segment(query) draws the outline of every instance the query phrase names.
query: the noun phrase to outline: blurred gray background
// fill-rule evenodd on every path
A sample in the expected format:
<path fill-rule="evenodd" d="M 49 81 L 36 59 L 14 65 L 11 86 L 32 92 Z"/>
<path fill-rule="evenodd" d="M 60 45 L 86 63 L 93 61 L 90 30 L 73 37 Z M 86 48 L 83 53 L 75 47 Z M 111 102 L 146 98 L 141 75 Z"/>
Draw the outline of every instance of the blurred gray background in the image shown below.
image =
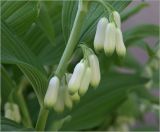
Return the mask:
<path fill-rule="evenodd" d="M 138 4 L 142 2 L 143 1 L 147 2 L 149 5 L 150 6 L 146 7 L 143 9 L 137 14 L 132 17 L 131 17 L 126 21 L 122 24 L 122 30 L 125 31 L 130 28 L 137 26 L 135 25 L 144 24 L 155 24 L 159 25 L 160 21 L 160 0 L 133 0 L 133 1 L 126 9 L 126 10 L 133 7 Z M 146 62 L 148 57 L 147 56 L 146 52 L 138 48 L 134 47 L 135 48 L 131 48 L 130 47 L 129 52 L 132 52 L 137 59 L 137 60 L 143 64 Z M 154 46 L 154 45 L 157 41 L 157 39 L 153 38 L 147 38 L 146 40 L 149 44 L 150 46 Z"/>

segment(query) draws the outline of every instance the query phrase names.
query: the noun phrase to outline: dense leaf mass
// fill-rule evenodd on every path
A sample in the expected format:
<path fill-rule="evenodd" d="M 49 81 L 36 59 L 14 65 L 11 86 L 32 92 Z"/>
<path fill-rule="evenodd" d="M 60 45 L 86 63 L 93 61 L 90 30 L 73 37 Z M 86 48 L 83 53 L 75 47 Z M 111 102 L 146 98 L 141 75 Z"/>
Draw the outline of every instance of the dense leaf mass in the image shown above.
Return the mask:
<path fill-rule="evenodd" d="M 35 1 L 1 1 L 1 58 L 1 84 L 1 131 L 33 131 L 36 125 L 37 115 L 39 111 L 39 106 L 42 107 L 49 80 L 55 72 L 58 64 L 64 51 L 72 29 L 77 11 L 78 5 L 78 1 L 69 0 L 67 1 Z M 45 130 L 61 130 L 65 131 L 70 130 L 80 131 L 82 130 L 95 131 L 93 130 L 102 131 L 109 130 L 110 127 L 117 126 L 117 119 L 121 116 L 140 118 L 143 114 L 140 108 L 141 103 L 150 104 L 158 104 L 158 98 L 152 95 L 147 88 L 148 84 L 150 88 L 157 87 L 159 82 L 158 77 L 158 68 L 156 67 L 160 58 L 158 54 L 160 47 L 152 48 L 144 41 L 148 37 L 158 38 L 159 34 L 159 26 L 147 23 L 142 25 L 132 25 L 134 27 L 123 32 L 125 46 L 128 48 L 133 46 L 137 46 L 145 51 L 149 58 L 146 64 L 143 65 L 136 60 L 131 53 L 127 52 L 125 58 L 119 58 L 115 53 L 110 57 L 106 57 L 104 53 L 98 53 L 97 56 L 99 60 L 101 72 L 101 80 L 97 89 L 90 88 L 86 94 L 81 98 L 79 103 L 75 104 L 71 110 L 65 109 L 64 113 L 58 114 L 52 109 L 50 110 Z M 89 5 L 89 9 L 83 23 L 78 40 L 77 46 L 83 42 L 89 47 L 93 49 L 93 43 L 97 24 L 101 17 L 109 17 L 109 13 L 105 11 L 101 5 L 95 2 L 91 2 Z M 114 1 L 104 1 L 110 4 L 113 8 L 121 14 L 122 22 L 128 19 L 148 5 L 149 4 L 143 3 L 129 10 L 124 10 L 131 2 L 130 0 L 122 1 L 112 0 Z M 4 103 L 13 101 L 19 105 L 22 118 L 22 122 L 18 124 L 13 121 L 4 118 Z M 82 52 L 77 54 L 78 47 L 68 63 L 63 65 L 69 65 L 67 71 L 71 72 L 76 64 L 82 57 Z M 152 129 L 158 129 L 156 128 L 142 128 L 143 130 Z"/>

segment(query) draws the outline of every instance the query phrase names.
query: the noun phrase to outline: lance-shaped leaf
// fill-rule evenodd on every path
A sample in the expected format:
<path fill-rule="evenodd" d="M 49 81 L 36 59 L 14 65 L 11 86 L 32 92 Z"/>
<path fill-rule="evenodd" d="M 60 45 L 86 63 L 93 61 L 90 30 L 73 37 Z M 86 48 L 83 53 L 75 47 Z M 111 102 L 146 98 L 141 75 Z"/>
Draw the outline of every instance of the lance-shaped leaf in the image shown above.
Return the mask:
<path fill-rule="evenodd" d="M 1 131 L 34 131 L 34 129 L 32 128 L 25 128 L 25 127 L 10 120 L 6 118 L 2 117 L 1 118 Z"/>
<path fill-rule="evenodd" d="M 45 70 L 43 68 L 39 62 L 38 58 L 36 58 L 36 57 L 26 46 L 11 30 L 3 21 L 2 23 L 2 58 L 2 63 L 9 64 L 13 64 L 17 65 L 24 74 L 28 79 L 33 87 L 39 100 L 39 103 L 42 103 L 45 92 L 47 88 L 47 79 Z"/>
<path fill-rule="evenodd" d="M 19 35 L 21 36 L 25 34 L 28 29 L 36 19 L 38 15 L 39 11 L 39 2 L 37 1 L 6 1 L 2 6 L 2 19 L 10 26 L 8 27 L 12 27 L 15 32 Z"/>
<path fill-rule="evenodd" d="M 136 14 L 146 7 L 150 6 L 149 5 L 148 3 L 144 2 L 141 3 L 135 6 L 130 9 L 123 11 L 122 10 L 121 16 L 121 20 L 124 21 Z"/>
<path fill-rule="evenodd" d="M 127 30 L 128 31 L 125 31 L 123 35 L 124 35 L 124 42 L 126 46 L 132 45 L 133 44 L 138 40 L 140 40 L 147 37 L 158 37 L 159 33 L 159 26 L 151 24 L 145 24 L 143 25 L 139 25 Z"/>
<path fill-rule="evenodd" d="M 102 5 L 98 3 L 92 2 L 89 8 L 89 10 L 86 17 L 84 21 L 86 23 L 83 26 L 80 38 L 80 40 L 89 40 L 93 39 L 93 38 L 95 34 L 96 25 L 97 25 L 99 18 L 101 18 L 103 16 L 108 16 L 108 15 L 105 11 L 104 13 L 104 9 Z M 72 1 L 64 1 L 63 5 L 62 16 L 62 27 L 65 40 L 67 42 L 69 35 L 73 25 L 74 20 L 77 10 L 78 6 L 78 2 Z M 120 12 L 132 1 L 106 1 L 104 2 L 108 2 L 119 12 Z"/>
<path fill-rule="evenodd" d="M 101 82 L 99 87 L 95 90 L 89 88 L 89 90 L 80 100 L 79 104 L 78 104 L 74 106 L 72 111 L 68 112 L 66 111 L 63 115 L 59 116 L 54 115 L 49 117 L 48 124 L 52 125 L 52 120 L 56 118 L 62 118 L 66 116 L 67 115 L 71 115 L 71 117 L 72 117 L 70 121 L 64 124 L 64 126 L 59 130 L 87 130 L 87 129 L 95 127 L 102 123 L 107 117 L 117 110 L 126 99 L 127 97 L 128 92 L 135 87 L 144 85 L 148 80 L 148 79 L 141 77 L 137 74 L 123 74 L 112 72 L 109 73 L 107 72 L 103 73 Z"/>

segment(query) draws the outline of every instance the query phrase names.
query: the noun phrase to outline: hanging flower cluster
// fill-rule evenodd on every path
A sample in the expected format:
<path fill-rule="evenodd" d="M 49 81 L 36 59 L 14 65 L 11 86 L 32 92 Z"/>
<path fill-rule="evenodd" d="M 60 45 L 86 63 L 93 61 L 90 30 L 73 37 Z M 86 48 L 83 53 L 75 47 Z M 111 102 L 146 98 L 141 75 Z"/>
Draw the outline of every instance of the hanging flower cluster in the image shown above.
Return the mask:
<path fill-rule="evenodd" d="M 83 96 L 87 91 L 90 85 L 94 88 L 95 88 L 99 85 L 101 77 L 100 72 L 99 61 L 93 50 L 84 45 L 79 45 L 82 49 L 84 57 L 80 60 L 80 61 L 75 67 L 73 71 L 73 73 L 66 73 L 61 79 L 56 76 L 52 77 L 50 80 L 47 92 L 46 93 L 44 100 L 44 105 L 49 108 L 53 107 L 55 111 L 59 112 L 63 112 L 65 106 L 71 109 L 73 105 L 73 103 L 79 101 L 81 96 Z M 111 14 L 108 22 L 108 19 L 104 17 L 100 19 L 97 25 L 97 28 L 94 40 L 94 49 L 98 52 L 103 49 L 104 49 L 106 55 L 112 55 L 115 49 L 119 57 L 120 56 L 125 56 L 126 50 L 123 40 L 123 38 L 121 28 L 121 22 L 119 13 L 116 11 L 111 11 Z"/>
<path fill-rule="evenodd" d="M 14 103 L 7 102 L 4 107 L 5 116 L 4 114 L 5 118 L 7 118 L 11 120 L 16 121 L 18 123 L 22 122 L 21 121 L 21 117 L 18 105 Z"/>
<path fill-rule="evenodd" d="M 63 112 L 64 110 L 64 106 L 68 107 L 70 110 L 72 107 L 72 99 L 70 95 L 69 94 L 66 83 L 70 75 L 71 74 L 67 74 L 62 78 L 61 82 L 60 79 L 56 76 L 52 77 L 50 80 L 47 92 L 46 93 L 44 100 L 44 104 L 47 108 L 51 108 L 53 107 L 55 111 L 59 112 Z"/>
<path fill-rule="evenodd" d="M 117 55 L 122 57 L 125 56 L 126 52 L 126 49 L 124 44 L 123 39 L 121 28 L 121 22 L 120 15 L 117 11 L 113 11 L 110 16 L 110 21 L 109 23 L 108 19 L 104 17 L 100 19 L 97 25 L 96 34 L 95 33 L 94 44 L 94 48 L 97 52 L 103 49 L 105 50 L 106 55 L 112 55 L 115 49 L 116 49 Z"/>
<path fill-rule="evenodd" d="M 69 91 L 72 94 L 74 94 L 78 92 L 79 95 L 84 95 L 88 89 L 90 83 L 92 85 L 90 86 L 97 87 L 99 85 L 100 79 L 100 75 L 99 62 L 97 56 L 95 54 L 91 54 L 87 59 L 84 59 L 79 62 L 74 69 L 74 70 L 68 85 Z"/>
<path fill-rule="evenodd" d="M 99 62 L 97 56 L 89 48 L 81 46 L 85 49 L 84 56 L 86 56 L 82 59 L 80 61 L 75 67 L 73 71 L 73 73 L 67 73 L 63 76 L 61 80 L 56 76 L 52 77 L 50 80 L 47 92 L 46 93 L 44 100 L 44 104 L 45 106 L 50 108 L 53 107 L 55 111 L 59 112 L 63 112 L 65 106 L 69 108 L 70 110 L 72 107 L 74 102 L 78 102 L 80 100 L 80 96 L 83 96 L 87 91 L 90 85 L 95 88 L 96 87 L 99 85 L 100 81 L 100 73 Z"/>

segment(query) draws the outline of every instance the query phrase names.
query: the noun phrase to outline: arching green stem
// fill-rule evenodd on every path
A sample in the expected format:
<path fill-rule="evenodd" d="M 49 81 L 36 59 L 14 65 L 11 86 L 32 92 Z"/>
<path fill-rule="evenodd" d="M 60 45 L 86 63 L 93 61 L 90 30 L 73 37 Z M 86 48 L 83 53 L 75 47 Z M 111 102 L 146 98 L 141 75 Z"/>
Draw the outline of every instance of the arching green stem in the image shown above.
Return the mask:
<path fill-rule="evenodd" d="M 61 79 L 64 74 L 65 74 L 67 66 L 68 66 L 68 62 L 71 57 L 71 55 L 72 55 L 75 48 L 78 43 L 78 40 L 80 36 L 80 33 L 85 16 L 87 12 L 88 2 L 89 1 L 83 0 L 79 0 L 78 9 L 75 20 L 73 26 L 72 31 L 71 31 L 69 39 L 63 54 L 60 61 L 57 69 L 55 73 L 55 75 Z M 39 131 L 43 131 L 45 129 L 45 125 L 47 120 L 49 111 L 42 106 L 41 107 L 39 114 L 38 119 L 36 126 L 36 130 Z"/>
<path fill-rule="evenodd" d="M 75 48 L 78 42 L 78 38 L 79 39 L 82 26 L 85 16 L 87 12 L 87 9 L 88 1 L 82 0 L 84 1 L 80 0 L 79 3 L 78 10 L 76 16 L 70 36 L 66 47 L 60 61 L 57 69 L 55 73 L 55 75 L 59 77 L 60 79 L 64 74 L 68 65 L 68 62 L 71 57 L 71 55 L 72 55 Z"/>

